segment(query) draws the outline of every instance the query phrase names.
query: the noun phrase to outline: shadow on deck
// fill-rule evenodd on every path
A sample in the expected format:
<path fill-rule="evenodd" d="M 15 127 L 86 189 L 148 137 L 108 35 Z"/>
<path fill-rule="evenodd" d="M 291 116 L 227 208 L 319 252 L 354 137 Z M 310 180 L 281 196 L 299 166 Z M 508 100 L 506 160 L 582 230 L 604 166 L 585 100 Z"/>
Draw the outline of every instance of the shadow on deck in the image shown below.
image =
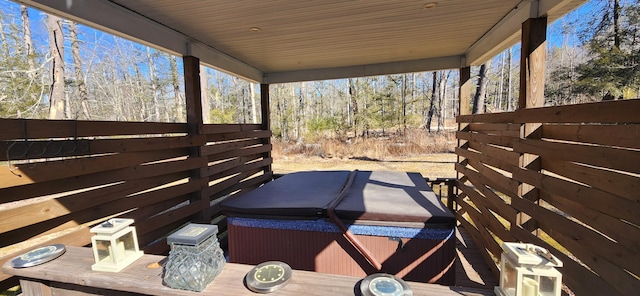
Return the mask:
<path fill-rule="evenodd" d="M 471 237 L 463 226 L 459 225 L 456 232 L 456 248 L 459 260 L 456 263 L 456 286 L 490 290 L 492 290 L 498 285 L 498 281 L 487 264 Z"/>

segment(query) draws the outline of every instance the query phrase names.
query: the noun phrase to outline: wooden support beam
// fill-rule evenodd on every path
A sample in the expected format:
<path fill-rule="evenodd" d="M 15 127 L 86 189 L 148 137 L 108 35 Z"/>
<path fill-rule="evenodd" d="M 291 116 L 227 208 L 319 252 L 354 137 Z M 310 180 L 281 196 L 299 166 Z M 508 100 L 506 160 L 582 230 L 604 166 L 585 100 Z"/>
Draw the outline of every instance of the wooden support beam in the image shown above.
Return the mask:
<path fill-rule="evenodd" d="M 523 23 L 522 28 L 521 56 L 520 67 L 520 82 L 519 105 L 519 109 L 541 107 L 544 105 L 544 90 L 546 58 L 546 37 L 547 17 L 529 19 Z"/>
<path fill-rule="evenodd" d="M 471 114 L 470 102 L 471 88 L 471 80 L 470 67 L 464 67 L 459 69 L 459 78 L 460 76 L 459 87 L 458 115 L 467 115 Z M 454 212 L 458 209 L 454 204 L 454 199 L 459 195 L 459 188 L 456 187 L 455 193 L 450 191 L 448 202 L 450 201 L 449 208 Z M 467 149 L 469 145 L 469 141 L 458 138 L 457 142 L 459 148 Z M 469 127 L 469 123 L 458 123 L 458 131 L 466 131 Z M 457 163 L 463 164 L 462 163 L 468 160 L 464 159 L 457 153 Z M 464 176 L 457 171 L 457 179 L 459 180 Z"/>
<path fill-rule="evenodd" d="M 522 38 L 520 72 L 520 88 L 518 106 L 519 109 L 533 108 L 544 106 L 544 91 L 546 51 L 546 33 L 547 21 L 546 17 L 528 19 L 522 24 Z M 541 135 L 542 123 L 526 123 L 521 125 L 520 134 L 520 138 L 533 139 L 540 139 Z M 525 153 L 521 153 L 519 163 L 521 168 L 537 171 L 541 170 L 540 156 Z M 522 183 L 518 187 L 518 196 L 534 202 L 539 202 L 539 193 L 538 189 L 530 184 Z M 537 228 L 535 221 L 529 221 L 531 218 L 524 213 L 519 213 L 516 218 L 516 225 L 524 227 L 530 231 L 535 231 Z"/>
<path fill-rule="evenodd" d="M 200 135 L 204 122 L 201 96 L 200 63 L 198 58 L 193 56 L 183 56 L 183 62 L 185 85 L 185 92 L 188 134 L 193 136 Z M 191 204 L 199 204 L 202 208 L 199 213 L 193 216 L 192 221 L 197 222 L 207 223 L 208 217 L 203 217 L 205 212 L 209 206 L 209 197 L 203 194 L 204 190 L 208 186 L 207 182 L 202 182 L 202 188 L 192 193 L 190 199 Z M 190 182 L 200 182 L 203 177 L 201 174 L 201 167 L 191 171 L 191 178 Z M 189 158 L 199 158 L 201 149 L 198 147 L 191 147 L 189 153 Z"/>
<path fill-rule="evenodd" d="M 199 134 L 200 128 L 203 124 L 201 93 L 199 60 L 197 57 L 189 56 L 184 56 L 183 61 L 185 85 L 185 93 L 187 117 L 188 132 L 192 135 Z"/>
<path fill-rule="evenodd" d="M 269 88 L 269 84 L 261 84 L 260 87 L 261 93 L 260 91 L 261 99 L 261 120 L 262 130 L 270 130 L 270 105 Z M 266 175 L 272 173 L 272 167 L 270 163 L 262 169 Z M 271 152 L 270 150 L 262 154 L 264 159 L 271 159 Z M 267 145 L 271 144 L 270 137 L 268 137 L 263 139 L 263 144 Z"/>
<path fill-rule="evenodd" d="M 471 86 L 471 82 L 470 67 L 464 67 L 459 69 L 460 72 L 459 95 L 460 96 L 458 110 L 459 108 L 459 115 L 466 115 L 471 114 L 470 103 Z"/>

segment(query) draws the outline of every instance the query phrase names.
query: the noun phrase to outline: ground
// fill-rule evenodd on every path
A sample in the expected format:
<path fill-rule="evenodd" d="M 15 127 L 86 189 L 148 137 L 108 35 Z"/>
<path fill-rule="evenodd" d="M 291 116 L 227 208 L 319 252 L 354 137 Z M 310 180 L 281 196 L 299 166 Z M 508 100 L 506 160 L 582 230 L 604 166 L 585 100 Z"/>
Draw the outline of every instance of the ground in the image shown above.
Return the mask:
<path fill-rule="evenodd" d="M 455 154 L 451 153 L 433 153 L 420 156 L 403 157 L 399 156 L 388 157 L 381 159 L 376 159 L 365 157 L 351 157 L 347 158 L 341 157 L 324 158 L 319 156 L 306 156 L 302 155 L 286 156 L 274 156 L 274 162 L 272 166 L 274 173 L 279 174 L 284 174 L 297 171 L 320 170 L 356 170 L 397 171 L 417 172 L 421 173 L 423 177 L 431 179 L 442 178 L 456 178 L 456 173 L 454 167 L 457 158 Z"/>

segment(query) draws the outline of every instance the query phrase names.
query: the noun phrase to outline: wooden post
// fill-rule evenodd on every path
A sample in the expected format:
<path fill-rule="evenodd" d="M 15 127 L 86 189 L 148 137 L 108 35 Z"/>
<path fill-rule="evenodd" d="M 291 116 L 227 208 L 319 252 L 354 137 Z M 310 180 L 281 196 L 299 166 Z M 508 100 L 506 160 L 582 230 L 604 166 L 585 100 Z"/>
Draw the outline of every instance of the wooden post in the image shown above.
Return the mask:
<path fill-rule="evenodd" d="M 458 111 L 459 115 L 466 115 L 471 114 L 470 105 L 470 98 L 471 82 L 470 67 L 464 67 L 459 69 L 459 75 L 460 79 L 459 84 L 459 98 Z M 448 207 L 453 211 L 457 210 L 454 202 L 458 195 L 457 189 L 454 193 L 452 187 L 448 191 L 449 196 Z M 458 131 L 467 131 L 470 125 L 466 123 L 458 123 Z M 465 149 L 468 148 L 468 141 L 458 139 L 458 147 Z M 458 154 L 457 158 L 457 162 L 463 165 L 466 165 L 467 159 L 462 160 Z M 464 183 L 467 180 L 460 180 L 464 176 L 460 173 L 456 173 L 458 182 Z M 456 183 L 446 184 L 451 187 Z"/>
<path fill-rule="evenodd" d="M 200 80 L 199 73 L 199 59 L 192 56 L 184 56 L 183 61 L 185 85 L 185 94 L 188 130 L 190 135 L 196 135 L 200 133 L 200 128 L 203 123 Z"/>
<path fill-rule="evenodd" d="M 270 107 L 269 88 L 269 84 L 260 84 L 261 106 L 261 110 L 262 130 L 270 130 Z M 263 170 L 264 174 L 268 174 L 272 172 L 272 167 L 270 163 L 269 165 L 265 166 Z M 271 158 L 271 152 L 269 151 L 263 154 L 263 158 L 266 159 Z M 271 144 L 270 138 L 263 139 L 263 144 Z"/>
<path fill-rule="evenodd" d="M 542 18 L 529 19 L 522 24 L 522 32 L 520 72 L 520 87 L 518 108 L 532 108 L 544 106 L 544 92 L 545 72 L 546 50 L 546 37 L 547 17 L 540 17 Z M 521 125 L 520 132 L 521 139 L 540 139 L 542 123 L 526 123 Z M 540 156 L 525 153 L 521 153 L 519 161 L 519 166 L 525 169 L 541 171 Z M 518 196 L 534 202 L 539 202 L 539 192 L 537 188 L 525 183 L 520 183 L 518 190 Z M 518 213 L 515 223 L 532 232 L 538 229 L 537 223 L 524 213 Z"/>
<path fill-rule="evenodd" d="M 189 136 L 196 137 L 201 134 L 203 124 L 203 117 L 201 95 L 200 74 L 200 65 L 198 57 L 188 56 L 184 56 L 183 61 L 185 85 L 185 92 L 187 119 L 187 124 Z M 203 182 L 201 174 L 201 167 L 191 171 L 191 178 L 190 182 L 200 182 L 203 184 L 201 190 L 191 193 L 191 203 L 201 203 L 201 211 L 192 218 L 195 222 L 209 223 L 208 217 L 204 217 L 204 213 L 209 207 L 209 197 L 203 195 L 203 190 L 208 186 L 208 182 Z M 206 145 L 206 141 L 203 136 L 202 142 L 197 145 L 189 148 L 189 158 L 198 158 L 202 158 L 202 168 L 207 168 L 207 162 L 206 158 L 201 157 L 200 147 Z"/>
<path fill-rule="evenodd" d="M 470 73 L 470 67 L 464 67 L 459 69 L 460 73 L 459 92 L 459 105 L 458 107 L 459 111 L 459 115 L 466 115 L 471 114 L 470 105 L 470 93 L 471 88 Z"/>

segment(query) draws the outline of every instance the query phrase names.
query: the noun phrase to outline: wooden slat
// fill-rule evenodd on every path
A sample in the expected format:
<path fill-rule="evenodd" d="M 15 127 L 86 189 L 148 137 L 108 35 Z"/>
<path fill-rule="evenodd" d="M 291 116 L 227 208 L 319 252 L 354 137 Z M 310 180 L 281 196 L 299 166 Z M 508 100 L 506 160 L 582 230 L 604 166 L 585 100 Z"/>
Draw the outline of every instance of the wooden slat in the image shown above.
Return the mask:
<path fill-rule="evenodd" d="M 640 110 L 640 99 L 609 101 L 571 105 L 546 107 L 517 110 L 514 122 L 519 123 L 612 123 L 616 124 L 623 123 L 640 123 L 640 116 L 638 116 L 638 110 Z"/>
<path fill-rule="evenodd" d="M 509 233 L 507 228 L 491 213 L 496 211 L 490 211 L 490 207 L 487 207 L 491 204 L 487 200 L 488 198 L 483 197 L 479 192 L 467 186 L 462 186 L 460 189 L 468 196 L 470 200 L 480 211 L 481 217 L 475 217 L 479 219 L 482 225 L 483 225 L 502 240 L 505 241 L 514 241 L 514 237 Z M 465 209 L 465 211 L 469 212 L 469 209 Z"/>
<path fill-rule="evenodd" d="M 205 140 L 204 136 L 178 136 L 174 137 L 152 137 L 117 139 L 95 139 L 89 140 L 85 139 L 77 140 L 53 140 L 31 141 L 26 142 L 22 141 L 18 141 L 14 143 L 5 143 L 8 145 L 0 145 L 0 160 L 8 160 L 7 155 L 11 161 L 21 160 L 76 156 L 86 156 L 95 154 L 116 153 L 149 151 L 182 148 L 204 145 Z"/>
<path fill-rule="evenodd" d="M 256 154 L 260 154 L 271 150 L 271 144 L 267 144 L 261 146 L 239 149 L 233 150 L 225 152 L 214 154 L 208 156 L 208 160 L 212 162 L 226 159 L 236 157 L 252 155 Z"/>
<path fill-rule="evenodd" d="M 472 123 L 468 126 L 470 126 L 469 131 L 479 133 L 491 135 L 503 136 L 512 137 L 519 137 L 520 133 L 519 128 L 520 124 L 506 124 L 488 123 L 484 124 L 476 123 Z"/>
<path fill-rule="evenodd" d="M 544 138 L 569 141 L 621 147 L 640 149 L 640 125 L 636 124 L 621 125 L 617 124 L 604 125 L 600 124 L 589 125 L 581 124 L 543 124 L 542 137 Z"/>
<path fill-rule="evenodd" d="M 208 204 L 203 204 L 202 200 L 172 210 L 150 218 L 146 219 L 142 221 L 136 222 L 136 231 L 139 227 L 141 236 L 143 236 L 147 233 L 163 226 L 189 217 L 197 213 L 201 212 L 204 207 L 208 207 Z M 140 243 L 147 244 L 151 242 L 151 241 L 144 240 Z"/>
<path fill-rule="evenodd" d="M 636 274 L 640 274 L 640 267 L 634 259 L 638 257 L 638 253 L 629 250 L 619 245 L 591 229 L 586 227 L 525 199 L 512 199 L 512 206 L 517 209 L 526 213 L 538 222 L 541 228 L 550 235 L 560 241 L 560 243 L 576 243 L 570 250 L 577 256 L 574 252 L 578 252 L 578 248 L 582 248 L 580 254 L 587 254 L 585 258 L 577 257 L 581 260 L 590 261 L 589 256 L 601 256 L 601 260 L 607 260 Z M 554 236 L 557 233 L 561 234 L 563 233 L 571 235 L 566 235 L 562 238 Z M 570 237 L 571 242 L 564 238 Z"/>
<path fill-rule="evenodd" d="M 512 171 L 518 164 L 519 155 L 516 153 L 505 151 L 504 149 L 498 148 L 492 148 L 492 146 L 470 142 L 469 148 L 476 150 L 477 151 L 468 150 L 457 148 L 455 150 L 458 155 L 470 159 L 476 159 L 485 164 L 508 172 Z M 504 151 L 504 158 L 499 156 L 500 151 Z"/>
<path fill-rule="evenodd" d="M 262 155 L 257 154 L 248 156 L 231 159 L 230 161 L 221 163 L 220 162 L 221 166 L 212 166 L 210 172 L 209 170 L 207 176 L 211 182 L 212 181 L 230 176 L 241 171 L 247 164 L 251 163 L 255 163 L 257 161 L 265 161 L 265 166 L 270 165 L 273 159 L 262 159 Z"/>
<path fill-rule="evenodd" d="M 88 121 L 61 120 L 19 119 L 0 119 L 0 126 L 4 127 L 0 131 L 0 140 L 48 139 L 53 138 L 63 138 L 86 137 L 155 134 L 182 134 L 187 133 L 186 124 L 182 123 L 168 123 L 134 122 Z"/>
<path fill-rule="evenodd" d="M 130 183 L 120 183 L 105 187 L 99 188 L 89 191 L 71 195 L 56 199 L 52 199 L 0 212 L 3 218 L 3 222 L 0 226 L 0 233 L 6 232 L 70 214 L 74 212 L 93 207 L 123 197 L 140 190 L 140 184 L 135 181 Z"/>
<path fill-rule="evenodd" d="M 268 138 L 272 135 L 271 131 L 267 130 L 261 130 L 259 131 L 251 131 L 237 132 L 217 134 L 208 135 L 207 140 L 211 142 L 220 141 L 225 141 L 245 139 L 262 138 Z"/>
<path fill-rule="evenodd" d="M 144 163 L 178 157 L 185 154 L 181 149 L 175 149 L 171 150 L 164 150 L 153 152 L 134 152 L 87 158 L 81 158 L 55 161 L 51 161 L 44 163 L 14 165 L 18 169 L 12 172 L 8 170 L 0 170 L 0 188 L 18 186 L 40 182 L 63 179 L 96 173 L 104 171 L 120 169 L 133 166 Z"/>
<path fill-rule="evenodd" d="M 482 174 L 484 179 L 491 181 L 491 187 L 506 194 L 510 196 L 517 194 L 518 182 L 512 179 L 510 175 L 505 175 L 505 173 L 497 171 L 486 165 L 474 159 L 469 159 L 469 165 L 473 167 L 477 171 Z"/>
<path fill-rule="evenodd" d="M 640 166 L 636 165 L 640 163 L 640 155 L 637 151 L 618 148 L 599 146 L 593 146 L 574 144 L 553 142 L 538 140 L 532 140 L 522 139 L 514 142 L 514 151 L 539 155 L 544 158 L 573 161 L 595 166 L 599 166 L 616 170 L 634 173 L 640 173 Z"/>
<path fill-rule="evenodd" d="M 616 218 L 623 219 L 640 226 L 640 205 L 628 199 L 623 198 L 598 190 L 565 180 L 560 179 L 533 171 L 522 169 L 513 173 L 513 178 L 522 182 L 530 184 L 544 191 L 562 196 L 575 202 L 583 204 L 584 206 L 609 215 Z"/>
<path fill-rule="evenodd" d="M 95 188 L 91 190 L 65 196 L 0 212 L 4 217 L 4 223 L 0 227 L 0 233 L 37 223 L 71 213 L 104 204 L 109 202 L 149 188 L 143 184 L 138 182 L 128 182 L 124 183 L 111 184 L 111 186 Z M 191 159 L 183 160 L 177 167 L 181 167 L 181 170 L 189 170 L 189 166 L 198 167 L 203 164 L 202 159 Z M 175 173 L 175 170 L 166 170 L 165 174 Z M 158 186 L 153 183 L 148 186 Z M 38 215 L 31 215 L 34 213 L 38 213 Z"/>
<path fill-rule="evenodd" d="M 262 128 L 261 124 L 204 124 L 200 129 L 201 134 L 215 134 L 235 132 L 253 131 L 257 130 L 261 130 Z"/>
<path fill-rule="evenodd" d="M 234 150 L 257 145 L 261 144 L 263 142 L 259 139 L 252 139 L 248 140 L 243 140 L 225 143 L 216 144 L 204 146 L 200 147 L 200 155 L 203 156 L 211 155 Z"/>
<path fill-rule="evenodd" d="M 462 140 L 473 141 L 485 144 L 492 144 L 507 147 L 513 147 L 513 143 L 519 138 L 515 137 L 501 136 L 478 133 L 468 132 L 456 132 L 456 138 Z"/>
<path fill-rule="evenodd" d="M 77 211 L 38 223 L 33 224 L 19 229 L 0 234 L 0 240 L 3 244 L 10 245 L 33 237 L 51 234 L 84 224 L 91 225 L 98 223 L 107 216 L 118 215 L 129 212 L 133 209 L 158 202 L 184 193 L 169 193 L 174 195 L 167 196 L 166 192 L 175 192 L 175 190 L 182 190 L 189 185 L 175 187 L 130 195 L 126 197 L 122 196 L 106 204 L 103 204 Z M 176 178 L 171 175 L 164 175 L 134 182 L 137 186 L 139 192 L 158 187 L 172 181 Z"/>
<path fill-rule="evenodd" d="M 165 174 L 184 171 L 191 169 L 201 160 L 201 167 L 207 160 L 201 157 L 200 160 L 186 161 L 177 158 L 168 161 L 157 163 L 141 165 L 134 165 L 120 169 L 79 176 L 73 178 L 73 182 L 64 179 L 35 183 L 21 186 L 6 188 L 0 188 L 0 202 L 7 202 L 60 193 L 94 187 L 121 181 L 140 179 Z"/>
<path fill-rule="evenodd" d="M 548 171 L 566 178 L 568 178 L 587 185 L 593 188 L 614 194 L 622 198 L 625 198 L 635 202 L 640 203 L 640 176 L 635 176 L 588 166 L 578 164 L 566 161 L 552 160 L 542 158 L 542 168 Z"/>
<path fill-rule="evenodd" d="M 460 200 L 458 204 L 470 218 L 481 237 L 482 237 L 483 243 L 482 245 L 494 255 L 498 255 L 502 252 L 502 248 L 500 246 L 495 240 L 491 234 L 487 229 L 491 229 L 488 224 L 489 224 L 482 215 L 479 211 L 472 206 L 465 200 Z"/>
<path fill-rule="evenodd" d="M 547 242 L 533 235 L 528 231 L 519 227 L 515 227 L 511 230 L 520 241 L 529 242 L 545 248 L 551 252 L 563 262 L 563 267 L 560 269 L 563 274 L 563 282 L 577 295 L 608 295 L 623 296 L 616 291 L 602 279 L 579 263 L 578 263 L 572 258 L 557 250 Z"/>
<path fill-rule="evenodd" d="M 480 144 L 476 142 L 470 142 L 469 147 L 476 150 L 480 151 L 484 156 L 490 157 L 495 160 L 500 161 L 503 165 L 499 166 L 505 166 L 518 165 L 519 159 L 520 154 L 519 153 L 508 150 L 503 147 L 491 145 L 486 145 Z"/>
<path fill-rule="evenodd" d="M 232 177 L 221 182 L 215 184 L 203 190 L 203 194 L 210 197 L 210 199 L 215 199 L 235 191 L 239 190 L 242 186 L 240 186 L 242 180 L 260 171 L 260 169 L 263 165 L 263 163 L 259 162 L 251 165 L 244 164 L 238 167 L 231 170 L 226 174 Z"/>
<path fill-rule="evenodd" d="M 455 120 L 459 123 L 567 123 L 640 123 L 640 118 L 637 113 L 640 108 L 640 99 L 633 99 L 629 100 L 624 100 L 579 104 L 573 105 L 545 107 L 525 109 L 519 109 L 513 112 L 466 115 L 457 116 Z"/>
<path fill-rule="evenodd" d="M 511 223 L 515 222 L 517 211 L 510 206 L 508 203 L 490 188 L 486 186 L 490 184 L 482 182 L 482 175 L 468 170 L 469 175 L 468 176 L 469 180 L 475 187 L 475 189 L 483 195 L 485 199 L 485 202 L 491 204 L 490 209 Z"/>
<path fill-rule="evenodd" d="M 459 213 L 461 212 L 455 212 L 454 214 L 457 220 L 467 231 L 470 234 L 476 245 L 480 246 L 478 249 L 480 253 L 483 257 L 488 266 L 496 278 L 498 278 L 500 273 L 497 265 L 495 264 L 491 254 L 489 252 L 484 246 L 485 244 L 480 233 L 464 216 Z"/>
<path fill-rule="evenodd" d="M 572 255 L 579 259 L 581 263 L 585 264 L 594 271 L 606 282 L 612 287 L 623 295 L 632 295 L 636 293 L 640 290 L 640 281 L 636 275 L 631 274 L 619 265 L 610 261 L 606 257 L 595 255 L 589 247 L 584 245 L 582 240 L 575 240 L 574 235 L 565 233 L 561 231 L 552 231 L 549 235 L 555 240 L 561 244 L 566 248 L 571 250 Z M 635 258 L 638 257 L 637 252 Z"/>
<path fill-rule="evenodd" d="M 456 117 L 456 122 L 461 123 L 514 123 L 515 113 L 513 112 L 503 112 L 501 113 L 475 114 L 471 115 L 460 115 Z"/>
<path fill-rule="evenodd" d="M 555 194 L 551 194 L 545 191 L 541 191 L 541 198 L 551 204 L 558 209 L 585 224 L 601 232 L 605 235 L 631 251 L 636 253 L 640 253 L 640 244 L 638 244 L 638 238 L 640 238 L 640 228 L 610 216 L 584 206 L 583 203 L 579 203 Z"/>
<path fill-rule="evenodd" d="M 204 222 L 202 221 L 193 221 L 190 217 L 178 220 L 170 224 L 164 225 L 152 231 L 148 232 L 143 235 L 139 235 L 139 241 L 143 247 L 146 254 L 168 255 L 170 247 L 166 242 L 166 236 L 180 229 L 189 223 L 198 222 Z M 157 245 L 158 242 L 161 245 Z"/>

